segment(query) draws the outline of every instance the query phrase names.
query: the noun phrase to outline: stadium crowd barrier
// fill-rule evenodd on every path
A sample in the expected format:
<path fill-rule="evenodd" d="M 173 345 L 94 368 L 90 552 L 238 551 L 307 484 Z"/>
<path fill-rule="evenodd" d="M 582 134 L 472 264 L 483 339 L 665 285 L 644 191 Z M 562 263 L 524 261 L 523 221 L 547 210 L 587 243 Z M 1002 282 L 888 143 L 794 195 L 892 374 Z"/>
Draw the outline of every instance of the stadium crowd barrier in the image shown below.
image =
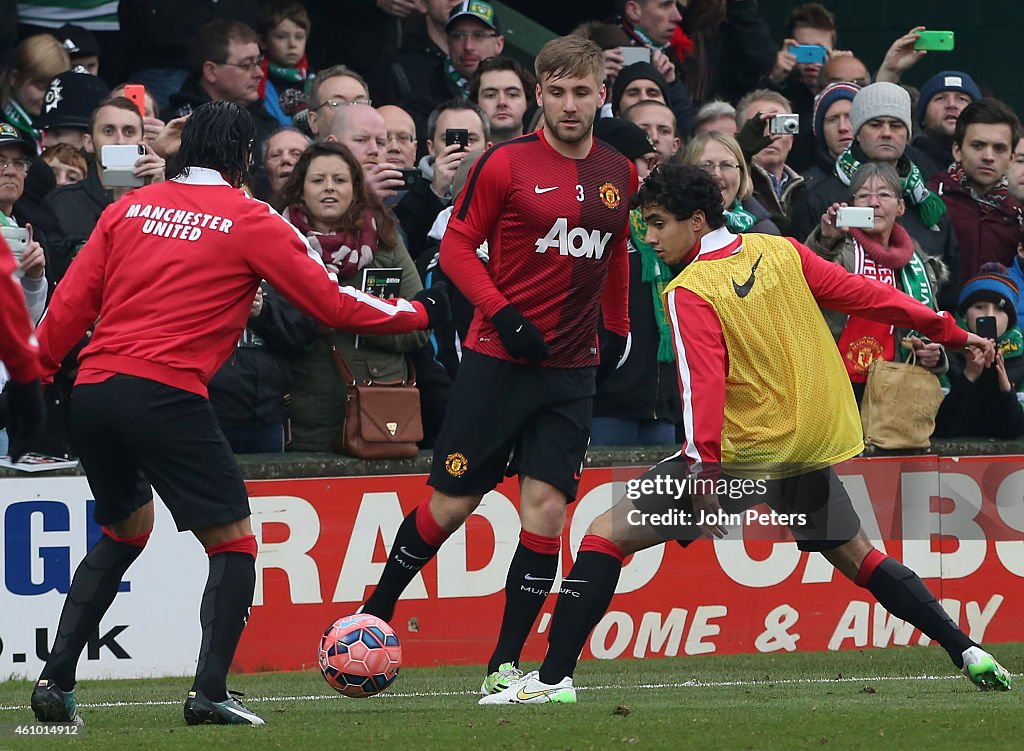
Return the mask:
<path fill-rule="evenodd" d="M 866 592 L 836 574 L 822 557 L 801 553 L 785 532 L 772 525 L 734 530 L 727 540 L 657 546 L 628 558 L 609 611 L 595 630 L 583 656 L 605 658 L 857 648 L 927 643 L 927 638 L 882 610 Z M 428 496 L 429 453 L 406 460 L 369 462 L 323 454 L 241 456 L 260 550 L 254 607 L 234 665 L 240 671 L 316 669 L 318 638 L 332 621 L 354 611 L 375 583 L 402 517 Z M 978 642 L 1024 642 L 1024 443 L 947 440 L 918 453 L 869 452 L 837 468 L 873 542 L 919 572 L 957 622 Z M 0 600 L 0 673 L 28 678 L 37 676 L 77 563 L 101 532 L 91 520 L 91 493 L 80 469 L 29 475 L 0 469 L 4 586 Z M 491 652 L 503 606 L 506 569 L 518 542 L 517 483 L 508 479 L 486 498 L 465 528 L 456 533 L 406 591 L 392 624 L 402 641 L 405 665 L 484 663 Z M 208 567 L 202 548 L 190 534 L 176 534 L 171 518 L 158 502 L 156 529 L 145 552 L 127 574 L 118 597 L 84 654 L 79 677 L 139 677 L 192 674 L 199 645 L 198 607 Z M 665 457 L 665 448 L 591 449 L 576 504 L 571 505 L 562 547 L 562 572 L 567 572 L 589 522 L 617 498 L 613 486 Z M 526 646 L 525 660 L 542 656 L 555 598 L 551 596 Z"/>

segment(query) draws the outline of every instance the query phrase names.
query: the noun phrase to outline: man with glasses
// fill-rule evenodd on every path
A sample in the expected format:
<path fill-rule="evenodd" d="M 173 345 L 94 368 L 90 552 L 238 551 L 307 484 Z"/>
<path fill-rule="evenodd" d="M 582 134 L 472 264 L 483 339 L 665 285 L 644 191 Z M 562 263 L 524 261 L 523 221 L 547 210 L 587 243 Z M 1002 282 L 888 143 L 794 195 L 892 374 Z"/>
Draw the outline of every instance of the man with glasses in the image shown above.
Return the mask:
<path fill-rule="evenodd" d="M 400 107 L 393 105 L 384 105 L 377 110 L 384 119 L 386 128 L 386 161 L 400 168 L 406 169 L 415 167 L 417 143 L 415 128 L 415 124 L 411 116 Z"/>
<path fill-rule="evenodd" d="M 465 99 L 454 99 L 442 104 L 432 112 L 428 121 L 430 136 L 427 143 L 428 154 L 419 161 L 420 174 L 395 207 L 395 214 L 406 233 L 408 250 L 415 260 L 434 242 L 427 236 L 439 213 L 452 203 L 456 173 L 468 154 L 476 154 L 492 145 L 488 118 L 479 106 Z M 463 129 L 467 131 L 466 144 L 446 144 L 446 132 L 450 129 Z"/>
<path fill-rule="evenodd" d="M 308 125 L 317 142 L 324 143 L 331 132 L 334 119 L 340 108 L 357 104 L 368 105 L 372 104 L 367 83 L 361 75 L 344 65 L 335 65 L 318 72 L 311 88 L 308 115 Z"/>
<path fill-rule="evenodd" d="M 454 98 L 467 97 L 470 92 L 470 81 L 482 60 L 501 54 L 504 45 L 494 8 L 482 0 L 465 0 L 450 7 L 447 21 L 444 26 L 447 54 L 443 59 L 438 55 L 432 55 L 435 62 L 429 63 L 422 58 L 426 51 L 405 50 L 392 67 L 390 87 L 386 97 L 388 103 L 397 104 L 411 114 L 416 124 L 417 139 L 420 145 L 418 155 L 423 157 L 430 134 L 427 127 L 427 120 L 431 112 L 441 103 Z"/>
<path fill-rule="evenodd" d="M 23 139 L 14 127 L 6 123 L 0 123 L 0 227 L 4 227 L 5 235 L 25 235 L 12 213 L 14 205 L 24 192 L 25 180 L 31 160 L 35 155 L 35 146 Z M 45 255 L 40 243 L 34 239 L 30 224 L 27 229 L 27 242 L 22 246 L 12 240 L 8 242 L 14 251 L 18 269 L 22 272 L 21 285 L 33 325 L 39 320 L 45 307 L 47 292 L 47 285 L 45 277 Z"/>
<path fill-rule="evenodd" d="M 252 28 L 241 22 L 222 19 L 211 21 L 200 28 L 192 41 L 189 54 L 189 75 L 181 89 L 170 97 L 170 118 L 179 117 L 190 113 L 201 104 L 212 101 L 228 101 L 247 109 L 254 118 L 257 134 L 254 146 L 257 154 L 267 137 L 281 126 L 259 103 L 259 89 L 263 76 L 263 57 L 260 51 L 260 37 Z"/>

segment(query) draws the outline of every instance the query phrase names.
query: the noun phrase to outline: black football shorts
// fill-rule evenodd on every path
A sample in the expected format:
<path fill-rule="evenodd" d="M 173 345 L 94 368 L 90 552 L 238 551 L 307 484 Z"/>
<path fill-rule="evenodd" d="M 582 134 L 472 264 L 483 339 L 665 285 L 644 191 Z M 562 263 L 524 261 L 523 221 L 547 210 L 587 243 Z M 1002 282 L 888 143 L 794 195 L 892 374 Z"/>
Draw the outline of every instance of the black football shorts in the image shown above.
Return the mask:
<path fill-rule="evenodd" d="M 743 523 L 747 528 L 760 522 L 748 520 L 744 512 L 762 504 L 788 520 L 787 524 L 800 550 L 814 552 L 831 550 L 853 539 L 861 527 L 860 520 L 842 482 L 830 466 L 783 478 L 756 482 L 722 474 L 718 480 L 736 492 L 731 494 L 718 490 L 718 499 L 724 513 L 742 516 Z M 680 458 L 673 457 L 660 463 L 643 474 L 635 483 L 661 478 L 675 482 L 647 483 L 655 492 L 641 492 L 644 486 L 635 484 L 635 496 L 629 498 L 632 505 L 647 517 L 635 516 L 636 528 L 615 531 L 625 539 L 674 540 L 685 546 L 702 535 L 694 515 L 691 493 L 679 493 L 678 488 L 692 488 L 686 463 Z"/>
<path fill-rule="evenodd" d="M 220 429 L 209 401 L 201 396 L 146 379 L 119 374 L 101 383 L 75 386 L 71 400 L 70 433 L 95 498 L 95 520 L 102 525 L 116 524 L 153 499 L 153 488 L 169 510 L 179 531 L 201 529 L 237 521 L 250 516 L 248 497 L 238 464 Z"/>
<path fill-rule="evenodd" d="M 514 363 L 465 349 L 440 433 L 435 444 L 429 484 L 440 492 L 456 496 L 486 494 L 507 475 L 527 476 L 549 483 L 562 491 L 570 502 L 575 500 L 590 436 L 596 368 L 552 368 Z"/>

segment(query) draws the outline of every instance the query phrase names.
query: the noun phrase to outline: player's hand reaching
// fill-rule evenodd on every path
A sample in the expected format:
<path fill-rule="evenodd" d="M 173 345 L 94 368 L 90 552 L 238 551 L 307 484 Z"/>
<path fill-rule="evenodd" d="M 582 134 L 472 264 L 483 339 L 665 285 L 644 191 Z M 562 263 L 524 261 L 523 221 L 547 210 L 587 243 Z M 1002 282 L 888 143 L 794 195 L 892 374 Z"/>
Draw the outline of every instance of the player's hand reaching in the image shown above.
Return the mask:
<path fill-rule="evenodd" d="M 694 515 L 693 523 L 697 523 L 702 519 L 708 519 L 708 517 L 718 517 L 722 512 L 717 493 L 695 494 L 691 497 Z M 703 534 L 708 537 L 721 539 L 725 537 L 727 533 L 726 529 L 718 522 L 708 522 L 698 525 Z"/>
<path fill-rule="evenodd" d="M 5 389 L 7 400 L 7 431 L 10 439 L 9 454 L 13 462 L 19 461 L 23 455 L 31 450 L 43 433 L 45 421 L 45 410 L 40 381 L 40 379 L 27 382 L 8 381 Z"/>
<path fill-rule="evenodd" d="M 504 307 L 491 318 L 506 350 L 511 356 L 538 363 L 547 358 L 549 354 L 549 348 L 540 331 L 511 304 Z"/>
<path fill-rule="evenodd" d="M 432 286 L 421 291 L 414 296 L 413 300 L 422 304 L 428 316 L 429 328 L 435 328 L 440 325 L 445 325 L 451 321 L 451 309 L 447 284 L 443 281 L 439 281 Z"/>

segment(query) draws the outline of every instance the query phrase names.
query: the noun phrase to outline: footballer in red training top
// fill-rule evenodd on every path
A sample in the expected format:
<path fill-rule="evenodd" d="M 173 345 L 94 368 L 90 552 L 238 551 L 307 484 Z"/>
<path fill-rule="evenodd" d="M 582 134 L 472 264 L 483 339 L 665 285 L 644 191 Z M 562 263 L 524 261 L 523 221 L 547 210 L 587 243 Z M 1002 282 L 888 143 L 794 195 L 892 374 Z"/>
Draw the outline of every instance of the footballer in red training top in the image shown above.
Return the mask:
<path fill-rule="evenodd" d="M 499 145 L 484 154 L 475 166 L 449 223 L 441 260 L 444 269 L 477 308 L 465 345 L 485 355 L 509 359 L 490 319 L 491 315 L 510 302 L 541 331 L 550 348 L 546 367 L 577 367 L 597 364 L 597 314 L 601 303 L 607 329 L 624 334 L 628 331 L 626 304 L 628 281 L 626 243 L 628 236 L 628 204 L 638 182 L 631 164 L 617 151 L 597 139 L 588 157 L 578 160 L 567 158 L 551 148 L 542 130 Z M 486 271 L 475 259 L 476 237 L 486 237 L 491 257 Z"/>

